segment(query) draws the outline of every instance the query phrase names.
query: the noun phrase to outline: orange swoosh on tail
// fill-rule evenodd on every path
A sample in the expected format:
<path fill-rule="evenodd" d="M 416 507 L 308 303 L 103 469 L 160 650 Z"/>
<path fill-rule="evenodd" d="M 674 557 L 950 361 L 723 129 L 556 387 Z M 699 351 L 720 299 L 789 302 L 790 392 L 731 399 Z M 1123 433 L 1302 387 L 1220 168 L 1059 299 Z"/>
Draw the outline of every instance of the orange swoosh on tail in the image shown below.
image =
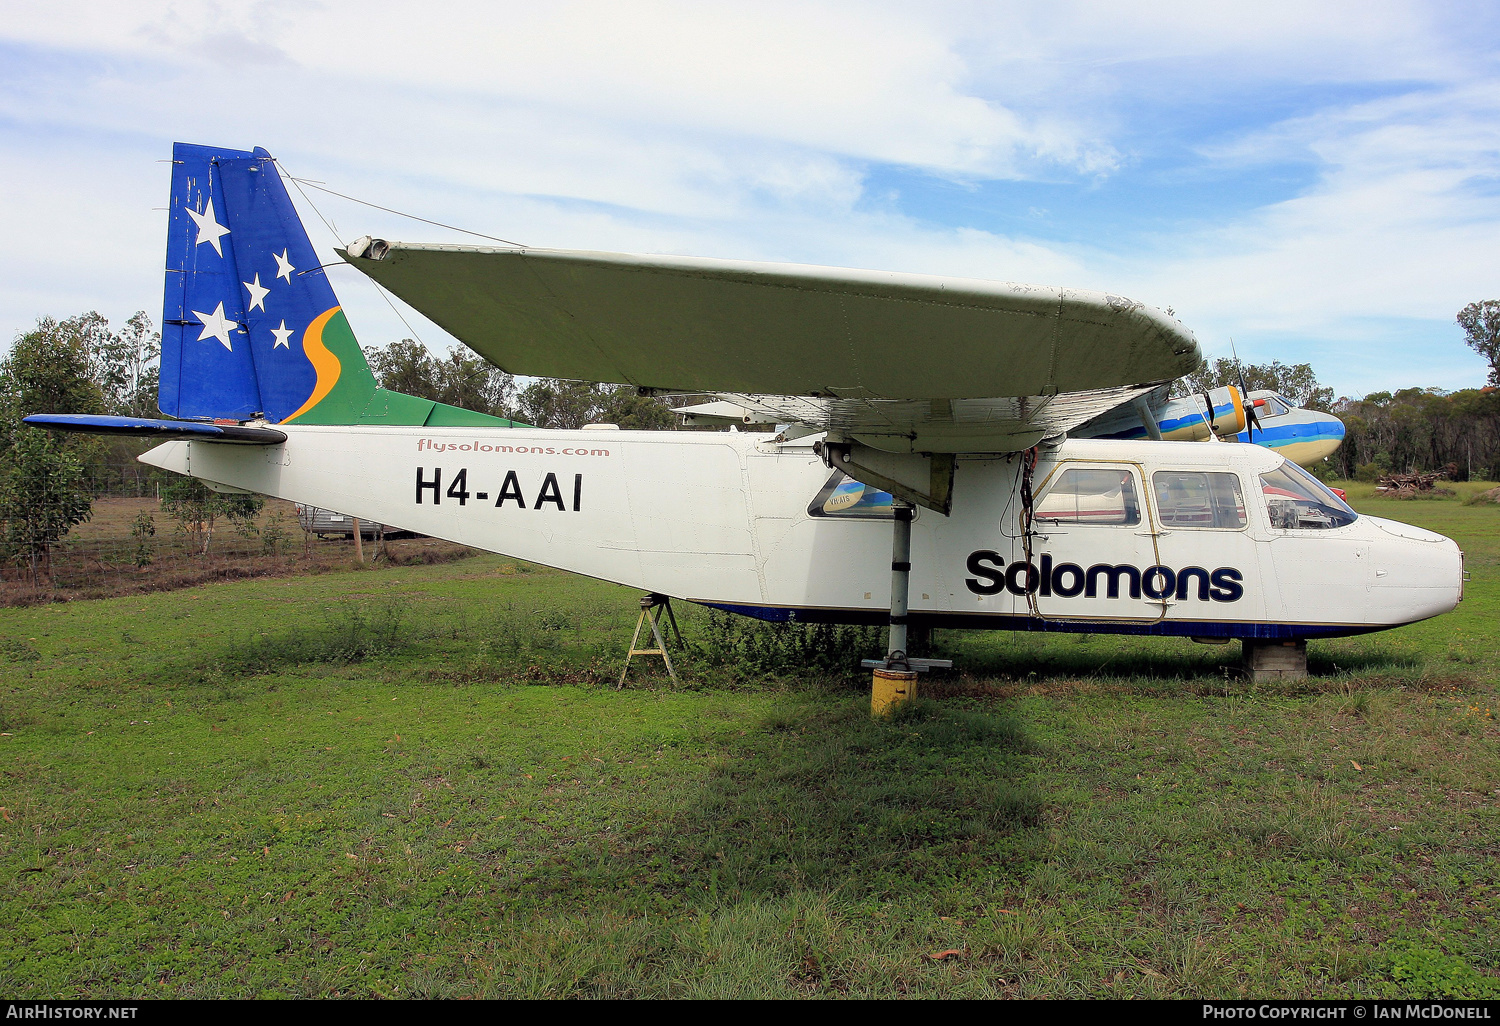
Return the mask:
<path fill-rule="evenodd" d="M 292 421 L 314 407 L 333 390 L 341 374 L 340 360 L 322 342 L 322 332 L 327 323 L 340 311 L 341 307 L 334 307 L 315 318 L 304 332 L 303 349 L 315 369 L 317 377 L 313 392 L 300 408 L 284 419 L 281 423 Z"/>

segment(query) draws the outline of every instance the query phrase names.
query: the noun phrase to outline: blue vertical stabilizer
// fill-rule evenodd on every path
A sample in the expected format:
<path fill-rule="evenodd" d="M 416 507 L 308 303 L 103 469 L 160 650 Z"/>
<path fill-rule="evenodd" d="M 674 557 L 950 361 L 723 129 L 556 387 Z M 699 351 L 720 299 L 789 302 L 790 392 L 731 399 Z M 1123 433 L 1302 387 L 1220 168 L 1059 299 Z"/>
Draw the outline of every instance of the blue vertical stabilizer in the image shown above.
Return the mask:
<path fill-rule="evenodd" d="M 181 418 L 286 419 L 304 406 L 315 393 L 319 372 L 303 343 L 306 330 L 316 319 L 338 308 L 338 302 L 290 200 L 275 163 L 264 149 L 249 152 L 178 143 L 174 147 L 169 223 L 160 405 L 163 412 Z"/>
<path fill-rule="evenodd" d="M 251 152 L 179 143 L 174 146 L 159 401 L 162 412 L 181 419 L 265 419 L 274 423 L 475 426 L 510 426 L 510 421 L 379 388 L 296 212 L 274 159 L 262 148 Z"/>

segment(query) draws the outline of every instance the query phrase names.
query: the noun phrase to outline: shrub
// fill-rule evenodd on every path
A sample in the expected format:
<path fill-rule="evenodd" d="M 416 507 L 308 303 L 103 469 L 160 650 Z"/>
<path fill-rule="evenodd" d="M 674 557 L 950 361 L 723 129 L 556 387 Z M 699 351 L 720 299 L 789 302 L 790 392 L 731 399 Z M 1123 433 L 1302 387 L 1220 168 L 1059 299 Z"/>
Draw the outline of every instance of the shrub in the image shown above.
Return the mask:
<path fill-rule="evenodd" d="M 710 610 L 707 623 L 694 645 L 711 665 L 737 666 L 765 674 L 795 673 L 811 670 L 837 674 L 854 674 L 861 659 L 883 655 L 883 628 L 872 626 L 771 622 Z"/>
<path fill-rule="evenodd" d="M 285 634 L 254 637 L 241 644 L 231 645 L 218 662 L 225 670 L 245 674 L 265 673 L 289 665 L 312 663 L 348 664 L 402 651 L 408 644 L 406 624 L 408 604 L 404 598 L 397 598 L 369 605 L 346 601 L 331 610 L 323 627 L 317 630 L 298 630 Z"/>
<path fill-rule="evenodd" d="M 279 548 L 290 535 L 285 525 L 285 518 L 283 513 L 277 512 L 269 518 L 261 531 L 261 538 L 264 551 L 268 554 L 274 556 L 278 554 Z"/>
<path fill-rule="evenodd" d="M 156 533 L 153 515 L 148 511 L 142 510 L 135 517 L 132 522 L 130 533 L 137 542 L 133 558 L 134 565 L 142 568 L 153 562 L 153 547 L 150 540 Z"/>

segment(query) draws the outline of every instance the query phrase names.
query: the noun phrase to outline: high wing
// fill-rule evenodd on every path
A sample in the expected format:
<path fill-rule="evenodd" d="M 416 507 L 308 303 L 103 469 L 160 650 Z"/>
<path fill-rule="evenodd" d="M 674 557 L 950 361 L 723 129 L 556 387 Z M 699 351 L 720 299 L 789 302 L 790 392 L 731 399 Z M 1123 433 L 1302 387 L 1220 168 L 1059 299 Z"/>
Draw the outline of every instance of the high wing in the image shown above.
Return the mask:
<path fill-rule="evenodd" d="M 1196 368 L 1201 359 L 1195 339 L 1181 324 L 1153 309 L 1115 295 L 1061 288 L 898 273 L 694 258 L 548 250 L 409 245 L 366 237 L 347 248 L 344 258 L 501 368 L 516 374 L 615 382 L 672 392 L 710 393 L 766 419 L 832 431 L 888 452 L 1002 452 L 1025 448 Z"/>

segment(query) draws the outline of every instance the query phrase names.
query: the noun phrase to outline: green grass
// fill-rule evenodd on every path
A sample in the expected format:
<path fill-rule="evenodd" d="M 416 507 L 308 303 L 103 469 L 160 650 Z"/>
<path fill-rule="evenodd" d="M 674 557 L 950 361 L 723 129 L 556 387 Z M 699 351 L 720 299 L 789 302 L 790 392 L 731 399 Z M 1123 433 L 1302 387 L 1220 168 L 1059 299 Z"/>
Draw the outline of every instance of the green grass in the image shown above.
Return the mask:
<path fill-rule="evenodd" d="M 964 672 L 922 685 L 932 695 L 890 722 L 869 719 L 867 682 L 830 673 L 804 679 L 706 659 L 684 660 L 681 686 L 641 670 L 618 692 L 619 657 L 638 613 L 633 592 L 500 559 L 204 586 L 187 591 L 0 611 L 0 991 L 17 997 L 418 996 L 1500 996 L 1496 903 L 1500 880 L 1499 575 L 1500 507 L 1381 499 L 1350 490 L 1359 509 L 1428 526 L 1461 540 L 1475 576 L 1457 613 L 1389 633 L 1311 646 L 1317 677 L 1293 686 L 1251 686 L 1218 672 L 1238 652 L 1169 640 L 940 633 Z M 709 641 L 704 612 L 680 609 L 689 636 Z"/>

